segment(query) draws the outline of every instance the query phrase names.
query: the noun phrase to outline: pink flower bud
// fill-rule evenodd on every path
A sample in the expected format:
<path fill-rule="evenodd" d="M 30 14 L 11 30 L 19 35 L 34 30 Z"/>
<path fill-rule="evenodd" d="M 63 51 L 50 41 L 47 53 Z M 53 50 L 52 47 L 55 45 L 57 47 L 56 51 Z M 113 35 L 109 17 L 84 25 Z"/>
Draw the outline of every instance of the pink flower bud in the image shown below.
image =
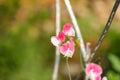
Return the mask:
<path fill-rule="evenodd" d="M 63 29 L 63 33 L 68 36 L 75 36 L 75 32 L 73 28 L 72 24 L 68 23 L 64 25 Z"/>

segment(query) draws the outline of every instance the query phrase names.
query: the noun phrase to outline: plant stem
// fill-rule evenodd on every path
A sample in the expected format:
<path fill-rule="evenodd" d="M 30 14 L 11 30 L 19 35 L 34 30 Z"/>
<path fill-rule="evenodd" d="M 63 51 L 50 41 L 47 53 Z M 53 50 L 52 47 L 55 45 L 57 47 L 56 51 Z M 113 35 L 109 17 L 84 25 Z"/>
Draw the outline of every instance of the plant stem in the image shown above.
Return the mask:
<path fill-rule="evenodd" d="M 84 60 L 86 56 L 86 52 L 84 43 L 81 32 L 76 19 L 74 14 L 69 0 L 64 0 L 66 6 L 71 19 L 75 29 L 77 36 L 77 37 L 80 41 L 80 47 L 81 45 L 80 49 L 82 53 L 83 58 Z"/>
<path fill-rule="evenodd" d="M 104 29 L 98 41 L 94 47 L 91 53 L 91 56 L 90 56 L 88 61 L 86 62 L 91 62 L 91 61 L 97 50 L 100 46 L 102 42 L 105 37 L 105 36 L 108 31 L 108 29 L 109 29 L 112 22 L 115 14 L 117 10 L 120 3 L 120 0 L 116 0 L 115 4 L 114 5 L 110 15 Z"/>
<path fill-rule="evenodd" d="M 69 65 L 68 61 L 68 57 L 66 57 L 66 64 L 68 72 L 69 80 L 71 80 L 70 68 Z"/>
<path fill-rule="evenodd" d="M 55 57 L 54 69 L 52 77 L 52 80 L 57 80 L 58 74 L 59 65 L 60 61 L 60 56 L 59 47 L 56 47 L 56 51 L 55 54 L 56 52 Z M 60 31 L 60 1 L 58 0 L 56 0 L 56 34 L 57 36 Z"/>
<path fill-rule="evenodd" d="M 85 62 L 86 61 L 86 57 L 85 59 L 87 53 L 86 52 L 85 46 L 84 43 L 80 29 L 80 27 L 78 25 L 76 18 L 74 14 L 69 0 L 64 0 L 66 6 L 71 19 L 75 29 L 77 36 L 77 37 L 80 41 L 80 45 L 79 43 L 81 52 L 80 57 L 80 61 L 81 69 L 83 69 L 79 72 L 82 72 L 84 68 L 82 60 L 82 56 Z M 77 77 L 78 77 L 78 76 L 77 75 Z"/>

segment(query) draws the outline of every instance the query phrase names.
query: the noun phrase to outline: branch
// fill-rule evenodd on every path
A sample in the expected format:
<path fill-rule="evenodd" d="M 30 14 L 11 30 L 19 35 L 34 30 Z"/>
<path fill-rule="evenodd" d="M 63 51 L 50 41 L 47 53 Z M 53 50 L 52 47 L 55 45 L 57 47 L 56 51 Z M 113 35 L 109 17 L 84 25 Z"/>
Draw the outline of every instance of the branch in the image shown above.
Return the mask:
<path fill-rule="evenodd" d="M 53 73 L 52 80 L 57 80 L 58 74 L 59 65 L 60 61 L 60 56 L 59 47 L 56 47 L 55 61 L 54 65 L 54 69 Z M 57 36 L 60 31 L 60 1 L 58 0 L 56 0 L 56 34 Z"/>
<path fill-rule="evenodd" d="M 120 0 L 116 0 L 115 4 L 114 5 L 108 20 L 102 33 L 98 41 L 94 47 L 91 53 L 91 57 L 90 55 L 88 62 L 92 62 L 91 61 L 97 50 L 100 46 L 102 42 L 105 37 L 106 33 L 107 33 L 110 26 L 113 20 L 115 14 L 117 10 L 120 3 Z"/>
<path fill-rule="evenodd" d="M 77 36 L 80 41 L 80 46 L 82 47 L 80 47 L 82 54 L 82 55 L 85 61 L 86 53 L 85 46 L 83 40 L 80 29 L 77 22 L 74 14 L 69 0 L 64 0 L 65 2 L 65 4 L 67 8 L 69 14 L 73 24 L 76 31 Z"/>

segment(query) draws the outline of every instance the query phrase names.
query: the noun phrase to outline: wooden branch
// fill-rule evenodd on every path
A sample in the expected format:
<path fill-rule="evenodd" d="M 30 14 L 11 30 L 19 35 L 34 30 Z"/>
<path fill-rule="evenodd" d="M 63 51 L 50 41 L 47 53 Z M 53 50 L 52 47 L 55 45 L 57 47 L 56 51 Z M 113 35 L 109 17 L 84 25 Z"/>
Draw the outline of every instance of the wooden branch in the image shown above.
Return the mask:
<path fill-rule="evenodd" d="M 56 47 L 56 51 L 55 54 L 56 52 L 55 57 L 54 69 L 53 73 L 52 80 L 57 80 L 58 74 L 59 65 L 60 61 L 60 54 L 59 47 L 60 46 Z M 60 0 L 56 0 L 56 37 L 60 31 Z"/>
<path fill-rule="evenodd" d="M 91 55 L 88 60 L 87 62 L 91 62 L 91 61 L 93 58 L 97 50 L 100 46 L 102 42 L 105 37 L 107 32 L 108 32 L 108 28 L 109 29 L 112 22 L 115 14 L 117 10 L 120 3 L 120 0 L 116 0 L 115 4 L 114 5 L 110 15 L 104 29 L 98 41 L 94 47 L 91 53 Z"/>

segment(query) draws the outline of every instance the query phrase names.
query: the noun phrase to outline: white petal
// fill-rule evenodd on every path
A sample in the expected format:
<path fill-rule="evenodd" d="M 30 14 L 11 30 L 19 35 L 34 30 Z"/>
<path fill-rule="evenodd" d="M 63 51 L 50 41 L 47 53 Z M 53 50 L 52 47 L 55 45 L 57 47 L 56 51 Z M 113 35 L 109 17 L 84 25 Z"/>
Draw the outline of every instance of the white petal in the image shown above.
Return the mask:
<path fill-rule="evenodd" d="M 95 75 L 92 69 L 89 73 L 90 74 L 86 74 L 86 80 L 95 80 Z"/>
<path fill-rule="evenodd" d="M 60 43 L 60 41 L 55 37 L 57 36 L 52 36 L 51 38 L 51 42 L 54 46 L 58 46 Z"/>
<path fill-rule="evenodd" d="M 107 80 L 107 77 L 103 77 L 102 80 Z"/>
<path fill-rule="evenodd" d="M 66 56 L 72 58 L 73 54 L 73 52 L 68 49 L 65 54 L 64 56 Z"/>
<path fill-rule="evenodd" d="M 70 28 L 69 32 L 66 34 L 69 36 L 75 36 L 75 32 L 73 28 Z"/>
<path fill-rule="evenodd" d="M 95 75 L 93 71 L 94 70 L 91 70 L 90 75 L 91 80 L 95 80 Z"/>

